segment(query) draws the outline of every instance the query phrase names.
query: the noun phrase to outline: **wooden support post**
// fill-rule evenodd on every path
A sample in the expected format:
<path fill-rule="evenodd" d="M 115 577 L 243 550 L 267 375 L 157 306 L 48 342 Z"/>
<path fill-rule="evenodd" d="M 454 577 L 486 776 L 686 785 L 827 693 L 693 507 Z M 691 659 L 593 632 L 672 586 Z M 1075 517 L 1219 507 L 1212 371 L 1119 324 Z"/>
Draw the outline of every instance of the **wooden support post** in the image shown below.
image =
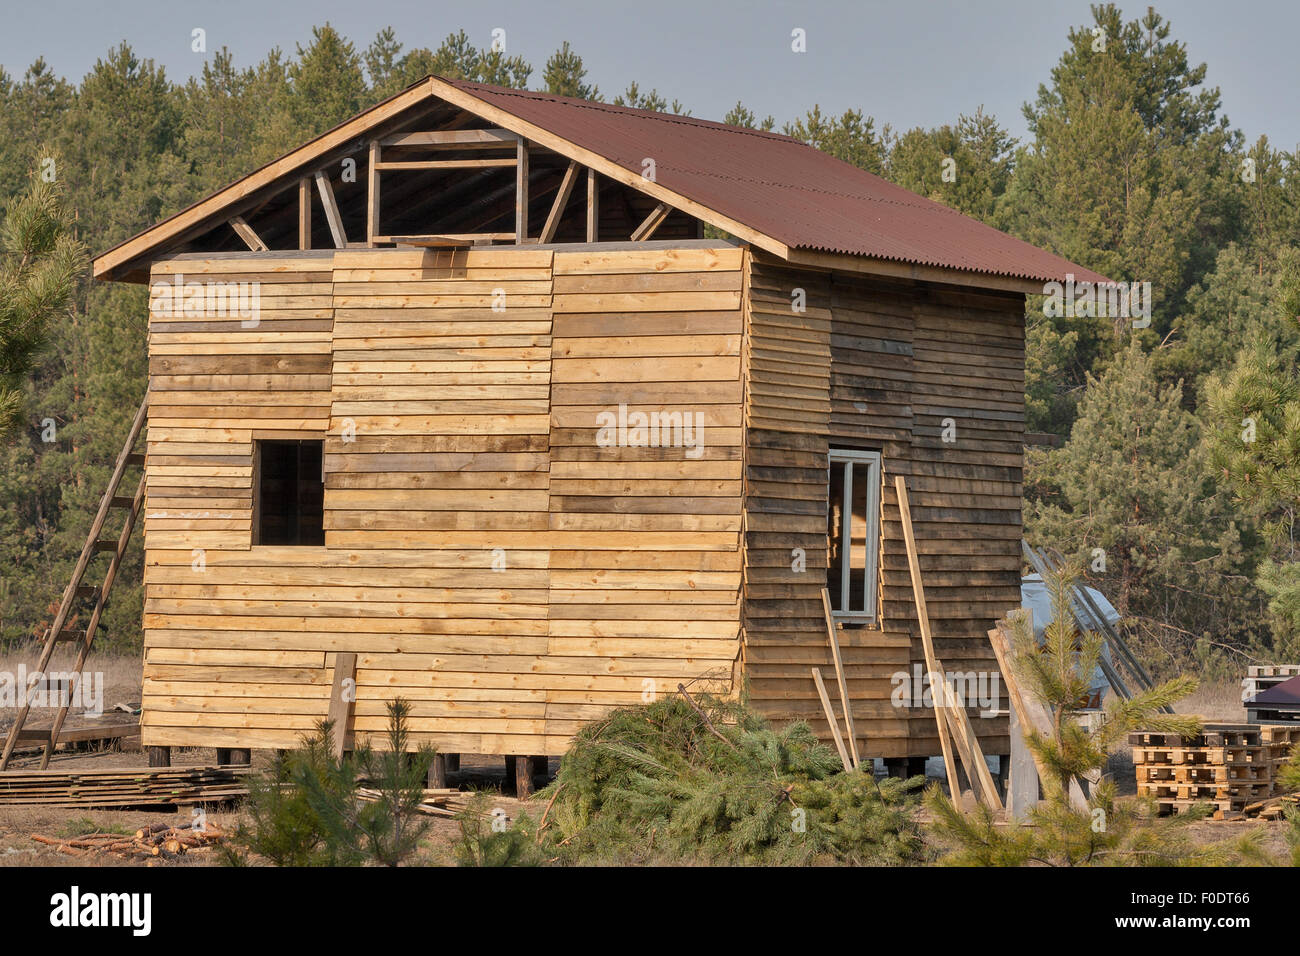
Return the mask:
<path fill-rule="evenodd" d="M 349 738 L 349 726 L 355 703 L 355 675 L 357 654 L 350 652 L 336 652 L 332 687 L 328 710 L 328 719 L 332 725 L 332 748 L 335 759 L 340 759 L 348 748 Z"/>
<path fill-rule="evenodd" d="M 328 176 L 322 171 L 316 171 L 315 180 L 335 247 L 341 249 L 347 247 L 347 239 L 338 205 Z"/>
<path fill-rule="evenodd" d="M 593 243 L 599 241 L 599 190 L 596 170 L 589 168 L 587 178 L 586 229 L 586 242 Z"/>
<path fill-rule="evenodd" d="M 429 789 L 442 789 L 447 787 L 447 756 L 437 752 L 434 756 L 429 768 L 427 779 Z"/>
<path fill-rule="evenodd" d="M 534 791 L 533 780 L 533 762 L 530 756 L 519 755 L 514 758 L 515 765 L 514 767 L 516 787 L 516 795 L 518 799 L 525 800 L 531 797 Z"/>
<path fill-rule="evenodd" d="M 298 249 L 303 250 L 310 250 L 312 241 L 312 211 L 311 180 L 307 178 L 299 179 L 298 196 Z"/>
<path fill-rule="evenodd" d="M 642 241 L 650 239 L 659 226 L 664 222 L 672 210 L 667 204 L 660 202 L 631 234 L 631 241 Z"/>
<path fill-rule="evenodd" d="M 516 219 L 515 240 L 516 244 L 522 244 L 528 237 L 529 163 L 527 142 L 523 137 L 519 137 L 516 146 Z"/>
<path fill-rule="evenodd" d="M 168 746 L 151 746 L 147 748 L 148 766 L 153 767 L 171 767 L 171 748 Z"/>
<path fill-rule="evenodd" d="M 368 186 L 367 207 L 367 246 L 375 247 L 375 238 L 381 231 L 379 227 L 380 192 L 379 165 L 381 161 L 381 147 L 378 140 L 372 140 L 369 145 Z"/>
<path fill-rule="evenodd" d="M 553 240 L 564 209 L 567 204 L 578 175 L 580 168 L 576 161 L 571 161 L 565 173 L 549 214 L 539 238 L 539 243 L 548 243 Z"/>
<path fill-rule="evenodd" d="M 252 227 L 241 216 L 236 216 L 228 220 L 229 224 L 245 243 L 251 251 L 259 252 L 268 251 L 268 247 Z"/>

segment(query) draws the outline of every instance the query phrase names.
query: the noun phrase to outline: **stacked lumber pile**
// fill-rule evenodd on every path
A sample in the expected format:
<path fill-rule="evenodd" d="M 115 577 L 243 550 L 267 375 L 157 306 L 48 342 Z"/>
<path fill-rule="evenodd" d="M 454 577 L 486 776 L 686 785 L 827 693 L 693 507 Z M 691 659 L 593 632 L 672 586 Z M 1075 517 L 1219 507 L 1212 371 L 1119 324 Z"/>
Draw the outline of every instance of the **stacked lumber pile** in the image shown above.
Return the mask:
<path fill-rule="evenodd" d="M 187 767 L 183 768 L 124 768 L 107 770 L 77 770 L 9 771 L 0 774 L 0 805 L 34 805 L 69 808 L 104 809 L 185 805 L 227 802 L 248 795 L 243 777 L 249 772 L 247 768 L 227 767 Z"/>
<path fill-rule="evenodd" d="M 1278 820 L 1288 815 L 1294 815 L 1300 807 L 1300 793 L 1291 793 L 1278 796 L 1246 805 L 1240 814 L 1230 814 L 1224 817 L 1229 820 L 1248 819 Z"/>
<path fill-rule="evenodd" d="M 1209 803 L 1215 806 L 1215 819 L 1231 819 L 1242 815 L 1247 807 L 1280 796 L 1275 770 L 1288 759 L 1293 744 L 1300 743 L 1300 727 L 1281 725 L 1210 724 L 1196 737 L 1183 738 L 1176 734 L 1136 732 L 1130 735 L 1139 795 L 1152 797 L 1162 815 L 1184 812 L 1195 805 Z"/>
<path fill-rule="evenodd" d="M 116 833 L 94 833 L 65 838 L 57 838 L 36 834 L 30 836 L 35 842 L 56 847 L 57 852 L 75 856 L 109 854 L 125 859 L 174 859 L 190 852 L 211 850 L 228 835 L 210 822 L 203 825 L 188 823 L 179 825 L 156 824 L 136 830 L 133 836 Z"/>
<path fill-rule="evenodd" d="M 423 814 L 435 816 L 453 817 L 468 807 L 471 794 L 450 788 L 446 789 L 424 789 L 423 798 L 417 809 Z M 381 799 L 382 795 L 379 790 L 366 787 L 358 787 L 357 797 L 364 802 L 375 802 Z"/>

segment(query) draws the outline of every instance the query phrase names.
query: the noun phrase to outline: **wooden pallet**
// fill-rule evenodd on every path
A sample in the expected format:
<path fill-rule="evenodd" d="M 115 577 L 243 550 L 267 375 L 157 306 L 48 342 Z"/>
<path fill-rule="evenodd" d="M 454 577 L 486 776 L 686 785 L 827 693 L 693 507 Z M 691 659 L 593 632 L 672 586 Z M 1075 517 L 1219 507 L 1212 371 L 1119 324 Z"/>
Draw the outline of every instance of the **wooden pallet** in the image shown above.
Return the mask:
<path fill-rule="evenodd" d="M 1240 815 L 1245 806 L 1277 795 L 1276 770 L 1289 759 L 1293 746 L 1300 742 L 1300 727 L 1244 724 L 1207 724 L 1200 734 L 1189 737 L 1166 733 L 1134 732 L 1130 736 L 1139 795 L 1153 799 L 1160 813 L 1181 813 L 1198 804 L 1209 803 L 1215 806 L 1217 819 Z"/>
<path fill-rule="evenodd" d="M 1253 665 L 1248 668 L 1248 675 L 1246 679 L 1246 693 L 1247 699 L 1253 698 L 1274 686 L 1300 674 L 1300 664 L 1282 664 L 1280 665 Z"/>

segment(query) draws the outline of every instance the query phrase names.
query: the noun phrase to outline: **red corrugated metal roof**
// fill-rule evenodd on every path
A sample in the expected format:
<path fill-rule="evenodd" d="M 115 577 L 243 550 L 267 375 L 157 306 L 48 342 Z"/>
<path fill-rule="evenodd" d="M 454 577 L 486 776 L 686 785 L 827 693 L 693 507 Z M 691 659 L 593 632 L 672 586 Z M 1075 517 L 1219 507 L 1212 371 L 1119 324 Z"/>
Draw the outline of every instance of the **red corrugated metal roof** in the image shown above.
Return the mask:
<path fill-rule="evenodd" d="M 1071 273 L 1080 281 L 1106 281 L 1104 277 L 785 136 L 686 117 L 456 80 L 447 83 L 518 118 L 543 128 L 640 176 L 645 158 L 654 158 L 657 184 L 792 248 L 867 256 L 893 261 L 1043 281 L 1062 280 Z"/>

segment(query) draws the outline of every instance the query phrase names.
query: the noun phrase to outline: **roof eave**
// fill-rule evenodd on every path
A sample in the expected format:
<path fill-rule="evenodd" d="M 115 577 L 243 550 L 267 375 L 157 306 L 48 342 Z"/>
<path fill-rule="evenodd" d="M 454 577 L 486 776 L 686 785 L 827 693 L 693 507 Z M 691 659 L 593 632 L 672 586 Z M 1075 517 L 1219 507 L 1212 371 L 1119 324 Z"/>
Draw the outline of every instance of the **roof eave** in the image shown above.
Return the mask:
<path fill-rule="evenodd" d="M 833 253 L 804 249 L 793 249 L 785 258 L 793 264 L 820 269 L 832 269 L 863 274 L 1026 294 L 1043 294 L 1043 280 L 926 265 L 844 253 Z"/>

